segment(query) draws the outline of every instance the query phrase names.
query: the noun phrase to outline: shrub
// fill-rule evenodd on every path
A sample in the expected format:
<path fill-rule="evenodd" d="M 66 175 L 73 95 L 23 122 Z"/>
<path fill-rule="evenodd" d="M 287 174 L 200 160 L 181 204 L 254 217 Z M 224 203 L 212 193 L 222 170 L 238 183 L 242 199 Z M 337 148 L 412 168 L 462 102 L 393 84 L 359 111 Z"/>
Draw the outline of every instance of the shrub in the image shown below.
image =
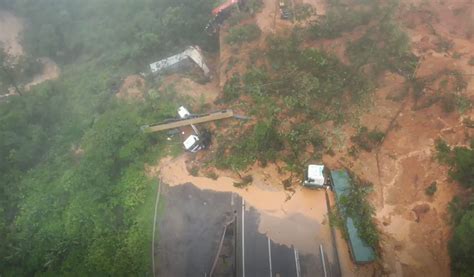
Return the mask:
<path fill-rule="evenodd" d="M 411 78 L 418 62 L 418 58 L 409 52 L 409 38 L 398 26 L 392 19 L 381 22 L 377 27 L 370 28 L 363 37 L 349 44 L 347 49 L 347 53 L 352 63 L 359 68 L 368 64 L 372 65 L 375 73 L 377 74 L 387 69 L 403 75 L 408 78 Z"/>
<path fill-rule="evenodd" d="M 240 94 L 241 85 L 240 84 L 240 76 L 238 73 L 234 73 L 234 74 L 225 84 L 223 90 L 223 99 L 221 99 L 225 102 L 229 102 L 239 98 Z"/>
<path fill-rule="evenodd" d="M 228 35 L 225 38 L 225 42 L 231 45 L 240 45 L 243 43 L 250 42 L 255 40 L 260 37 L 261 33 L 261 31 L 257 25 L 255 24 L 247 24 L 245 25 L 232 27 L 229 31 Z"/>
<path fill-rule="evenodd" d="M 310 17 L 314 14 L 314 11 L 313 6 L 307 3 L 299 4 L 300 3 L 296 4 L 295 5 L 295 19 L 298 21 L 302 21 L 307 19 Z"/>
<path fill-rule="evenodd" d="M 432 182 L 425 190 L 425 194 L 429 196 L 433 196 L 437 190 L 437 184 L 436 182 Z"/>
<path fill-rule="evenodd" d="M 243 188 L 249 185 L 253 182 L 253 177 L 251 175 L 247 175 L 243 177 L 242 178 L 241 182 L 237 182 L 233 184 L 234 186 L 239 188 Z"/>
<path fill-rule="evenodd" d="M 360 103 L 364 96 L 372 91 L 372 85 L 362 74 L 352 67 L 344 65 L 335 57 L 323 51 L 316 49 L 309 49 L 299 50 L 300 38 L 297 32 L 288 37 L 269 37 L 268 42 L 269 46 L 268 57 L 272 68 L 276 71 L 271 83 L 266 89 L 266 93 L 280 96 L 288 108 L 295 113 L 304 113 L 319 121 L 336 120 L 342 121 L 340 110 L 345 110 L 345 106 L 355 103 Z"/>
<path fill-rule="evenodd" d="M 216 180 L 220 177 L 214 172 L 210 172 L 206 174 L 206 177 L 214 180 Z"/>
<path fill-rule="evenodd" d="M 224 146 L 221 146 L 216 152 L 216 166 L 222 168 L 229 168 L 237 170 L 242 170 L 246 168 L 251 164 L 258 160 L 264 164 L 268 161 L 274 160 L 276 157 L 278 152 L 283 149 L 283 142 L 282 137 L 277 130 L 275 126 L 277 122 L 272 121 L 268 122 L 260 122 L 256 124 L 251 132 L 247 132 L 239 139 L 235 140 L 236 143 L 231 146 L 228 155 L 225 155 L 226 151 Z"/>
<path fill-rule="evenodd" d="M 472 259 L 474 256 L 474 209 L 471 208 L 470 210 L 466 211 L 460 219 L 459 223 L 454 229 L 454 233 L 452 238 L 449 244 L 449 252 L 452 260 L 451 266 L 455 276 L 474 276 L 474 263 L 472 263 Z"/>
<path fill-rule="evenodd" d="M 357 134 L 351 137 L 351 141 L 356 144 L 365 151 L 370 152 L 383 141 L 385 135 L 383 132 L 379 131 L 376 129 L 369 131 L 368 128 L 363 126 L 363 127 L 359 128 Z"/>
<path fill-rule="evenodd" d="M 452 163 L 451 150 L 450 146 L 443 140 L 439 138 L 435 140 L 435 148 L 437 152 L 436 157 L 438 161 L 444 164 L 450 164 Z"/>
<path fill-rule="evenodd" d="M 474 143 L 471 143 L 471 149 L 464 147 L 455 147 L 453 150 L 454 154 L 453 155 L 453 165 L 449 173 L 452 178 L 467 188 L 471 188 L 474 187 Z"/>
<path fill-rule="evenodd" d="M 341 35 L 342 32 L 348 32 L 353 30 L 358 26 L 367 24 L 370 20 L 373 11 L 355 11 L 346 7 L 338 6 L 337 7 L 330 9 L 323 20 L 316 22 L 309 27 L 309 33 L 310 37 L 314 39 L 327 38 L 335 38 Z"/>

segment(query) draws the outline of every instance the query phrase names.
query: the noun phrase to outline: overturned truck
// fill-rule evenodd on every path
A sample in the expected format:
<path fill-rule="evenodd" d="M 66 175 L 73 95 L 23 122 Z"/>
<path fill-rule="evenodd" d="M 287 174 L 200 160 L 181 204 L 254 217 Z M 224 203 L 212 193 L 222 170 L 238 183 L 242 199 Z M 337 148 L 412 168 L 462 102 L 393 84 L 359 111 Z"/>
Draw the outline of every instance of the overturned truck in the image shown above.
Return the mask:
<path fill-rule="evenodd" d="M 210 71 L 206 63 L 203 55 L 201 49 L 197 46 L 190 46 L 180 53 L 150 64 L 150 69 L 152 74 L 158 74 L 171 73 L 188 69 L 190 69 L 197 66 L 201 69 L 205 77 L 209 78 Z"/>

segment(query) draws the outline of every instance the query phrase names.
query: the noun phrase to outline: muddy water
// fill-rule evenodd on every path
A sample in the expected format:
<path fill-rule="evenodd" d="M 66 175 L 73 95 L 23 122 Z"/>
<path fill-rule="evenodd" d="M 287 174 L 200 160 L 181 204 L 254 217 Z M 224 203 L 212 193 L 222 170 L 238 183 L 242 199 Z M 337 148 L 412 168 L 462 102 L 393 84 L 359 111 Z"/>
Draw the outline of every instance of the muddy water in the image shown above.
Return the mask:
<path fill-rule="evenodd" d="M 294 193 L 290 193 L 277 186 L 270 184 L 263 185 L 260 175 L 266 175 L 268 180 L 278 179 L 278 176 L 267 176 L 275 173 L 274 169 L 263 172 L 254 172 L 258 184 L 249 186 L 245 189 L 235 188 L 234 183 L 239 181 L 232 178 L 222 176 L 215 180 L 208 178 L 191 176 L 186 169 L 186 154 L 174 159 L 170 158 L 163 159 L 155 170 L 154 174 L 159 172 L 163 182 L 171 186 L 188 183 L 192 183 L 201 189 L 206 189 L 221 192 L 233 192 L 245 199 L 246 203 L 259 211 L 261 215 L 259 226 L 259 232 L 266 234 L 275 242 L 289 246 L 293 246 L 303 253 L 313 254 L 319 247 L 317 241 L 325 242 L 324 248 L 329 252 L 327 256 L 332 257 L 331 234 L 326 217 L 327 211 L 325 195 L 324 191 L 316 191 L 298 187 Z"/>

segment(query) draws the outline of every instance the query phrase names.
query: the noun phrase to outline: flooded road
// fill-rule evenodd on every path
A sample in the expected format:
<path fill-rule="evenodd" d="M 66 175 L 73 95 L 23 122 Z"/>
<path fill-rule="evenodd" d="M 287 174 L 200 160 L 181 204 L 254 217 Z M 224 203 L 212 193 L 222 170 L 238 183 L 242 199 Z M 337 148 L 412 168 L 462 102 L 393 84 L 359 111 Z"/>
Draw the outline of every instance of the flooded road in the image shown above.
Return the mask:
<path fill-rule="evenodd" d="M 216 180 L 204 177 L 191 176 L 186 169 L 185 158 L 179 157 L 173 160 L 169 159 L 159 165 L 160 176 L 166 187 L 163 197 L 165 204 L 164 213 L 158 221 L 159 254 L 157 258 L 159 276 L 204 276 L 210 269 L 215 258 L 224 225 L 235 215 L 237 219 L 234 258 L 227 257 L 227 264 L 234 267 L 236 276 L 324 276 L 324 267 L 326 268 L 327 276 L 341 276 L 328 222 L 325 191 L 308 190 L 299 186 L 293 194 L 270 184 L 266 187 L 261 185 L 252 185 L 244 189 L 237 188 L 233 185 L 236 181 L 228 177 L 220 177 Z M 321 251 L 324 257 L 324 266 Z"/>

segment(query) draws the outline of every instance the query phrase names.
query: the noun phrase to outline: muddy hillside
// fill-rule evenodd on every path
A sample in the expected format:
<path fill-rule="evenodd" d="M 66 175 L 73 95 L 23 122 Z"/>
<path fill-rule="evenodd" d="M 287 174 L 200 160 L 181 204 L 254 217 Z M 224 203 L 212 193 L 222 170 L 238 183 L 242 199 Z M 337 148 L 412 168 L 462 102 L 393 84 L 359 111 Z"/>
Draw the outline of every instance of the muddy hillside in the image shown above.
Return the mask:
<path fill-rule="evenodd" d="M 191 100 L 191 109 L 198 110 L 228 108 L 251 117 L 248 121 L 229 121 L 207 124 L 214 135 L 210 150 L 163 161 L 149 172 L 161 175 L 164 181 L 173 185 L 190 182 L 203 189 L 235 192 L 269 215 L 280 217 L 293 213 L 301 213 L 311 218 L 328 218 L 314 211 L 321 209 L 303 200 L 314 192 L 301 189 L 304 167 L 311 162 L 323 163 L 330 168 L 346 168 L 365 181 L 372 184 L 372 190 L 367 199 L 374 209 L 373 220 L 379 233 L 376 247 L 379 258 L 374 264 L 363 266 L 345 265 L 347 276 L 382 276 L 450 276 L 450 259 L 447 245 L 452 235 L 448 205 L 463 189 L 448 176 L 448 167 L 437 162 L 435 142 L 441 138 L 452 146 L 468 146 L 474 131 L 467 123 L 474 119 L 472 104 L 474 97 L 474 37 L 473 4 L 471 0 L 449 1 L 421 1 L 403 0 L 394 5 L 375 1 L 339 1 L 335 4 L 324 1 L 287 1 L 292 8 L 292 18 L 284 19 L 278 1 L 264 0 L 248 9 L 242 9 L 231 16 L 219 30 L 220 54 L 207 57 L 212 65 L 211 83 L 201 84 L 175 74 L 165 79 L 165 84 L 175 83 L 177 93 Z M 275 238 L 286 244 L 299 244 L 297 237 L 279 237 L 274 233 Z M 267 234 L 271 219 L 261 221 L 261 231 Z M 437 189 L 431 196 L 425 192 L 434 183 Z M 347 252 L 347 248 L 341 248 L 339 252 Z"/>

